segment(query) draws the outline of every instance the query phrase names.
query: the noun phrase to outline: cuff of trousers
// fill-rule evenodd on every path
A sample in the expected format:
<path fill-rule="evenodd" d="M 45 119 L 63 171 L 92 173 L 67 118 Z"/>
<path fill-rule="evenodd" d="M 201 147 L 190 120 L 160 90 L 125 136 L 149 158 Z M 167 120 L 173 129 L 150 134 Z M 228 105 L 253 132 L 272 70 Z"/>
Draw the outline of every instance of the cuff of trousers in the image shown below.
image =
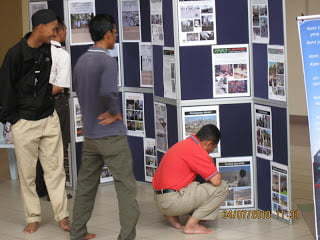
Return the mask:
<path fill-rule="evenodd" d="M 59 214 L 61 215 L 55 217 L 55 219 L 58 223 L 59 222 L 65 218 L 69 217 L 69 214 L 67 213 L 63 214 Z"/>
<path fill-rule="evenodd" d="M 39 223 L 41 222 L 41 217 L 39 216 L 35 216 L 33 217 L 27 217 L 26 220 L 27 225 L 28 224 L 36 222 L 40 222 Z"/>

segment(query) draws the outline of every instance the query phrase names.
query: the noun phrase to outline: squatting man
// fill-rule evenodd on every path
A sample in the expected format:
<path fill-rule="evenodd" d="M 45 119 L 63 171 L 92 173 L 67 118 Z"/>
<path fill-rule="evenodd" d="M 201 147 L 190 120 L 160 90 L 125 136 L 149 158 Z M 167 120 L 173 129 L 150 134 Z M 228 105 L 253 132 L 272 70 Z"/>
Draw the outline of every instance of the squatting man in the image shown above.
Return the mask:
<path fill-rule="evenodd" d="M 180 229 L 187 234 L 205 234 L 212 231 L 198 222 L 205 220 L 214 220 L 219 214 L 219 207 L 226 197 L 228 192 L 228 188 L 226 182 L 221 180 L 221 175 L 218 171 L 209 154 L 213 152 L 217 145 L 220 139 L 220 133 L 218 129 L 215 125 L 209 124 L 204 126 L 195 134 L 177 143 L 168 150 L 162 159 L 153 179 L 154 197 L 157 205 L 162 213 L 173 227 Z M 182 225 L 178 217 L 184 215 L 190 215 L 185 225 Z M 194 179 L 199 175 L 207 181 L 201 184 Z"/>

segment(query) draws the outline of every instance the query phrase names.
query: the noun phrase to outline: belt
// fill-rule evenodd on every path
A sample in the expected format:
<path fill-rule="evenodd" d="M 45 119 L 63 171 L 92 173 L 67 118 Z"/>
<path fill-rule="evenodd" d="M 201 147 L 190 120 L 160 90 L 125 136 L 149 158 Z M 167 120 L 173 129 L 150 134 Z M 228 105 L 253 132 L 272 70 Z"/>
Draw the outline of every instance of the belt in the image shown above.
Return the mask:
<path fill-rule="evenodd" d="M 155 193 L 158 194 L 163 194 L 173 192 L 177 192 L 177 190 L 169 189 L 163 189 L 161 190 L 155 190 Z"/>

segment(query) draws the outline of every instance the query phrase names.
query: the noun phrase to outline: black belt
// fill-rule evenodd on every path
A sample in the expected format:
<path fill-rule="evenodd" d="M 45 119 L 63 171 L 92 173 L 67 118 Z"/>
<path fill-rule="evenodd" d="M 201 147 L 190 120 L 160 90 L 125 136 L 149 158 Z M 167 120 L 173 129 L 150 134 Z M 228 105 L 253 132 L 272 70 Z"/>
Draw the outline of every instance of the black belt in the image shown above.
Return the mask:
<path fill-rule="evenodd" d="M 177 192 L 177 190 L 169 189 L 163 189 L 161 190 L 155 190 L 155 193 L 158 194 L 163 194 L 173 192 Z"/>

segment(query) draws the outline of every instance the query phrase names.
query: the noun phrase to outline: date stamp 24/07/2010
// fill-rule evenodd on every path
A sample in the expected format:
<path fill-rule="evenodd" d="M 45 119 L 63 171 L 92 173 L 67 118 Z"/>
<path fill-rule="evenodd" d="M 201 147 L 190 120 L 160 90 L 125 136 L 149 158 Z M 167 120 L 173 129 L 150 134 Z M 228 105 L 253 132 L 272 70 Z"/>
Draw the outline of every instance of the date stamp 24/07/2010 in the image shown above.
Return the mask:
<path fill-rule="evenodd" d="M 228 219 L 271 219 L 272 214 L 271 211 L 257 210 L 227 210 L 223 211 L 223 218 Z M 275 215 L 281 218 L 284 218 L 286 213 L 287 214 L 287 218 L 293 220 L 297 219 L 299 214 L 298 210 L 292 210 L 290 211 L 285 213 L 284 211 L 277 211 Z"/>

